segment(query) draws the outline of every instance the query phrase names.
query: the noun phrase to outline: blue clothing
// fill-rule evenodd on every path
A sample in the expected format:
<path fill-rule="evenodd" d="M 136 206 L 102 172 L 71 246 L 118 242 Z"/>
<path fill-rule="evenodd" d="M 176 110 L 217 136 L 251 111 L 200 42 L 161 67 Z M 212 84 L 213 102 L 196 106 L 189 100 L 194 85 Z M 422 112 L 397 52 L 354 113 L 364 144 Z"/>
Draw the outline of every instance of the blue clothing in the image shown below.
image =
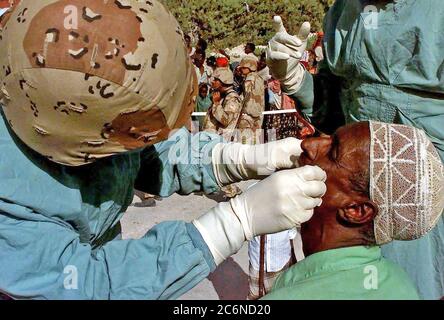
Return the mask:
<path fill-rule="evenodd" d="M 441 0 L 420 1 L 410 0 L 401 0 L 380 4 L 375 1 L 353 0 L 337 0 L 326 16 L 324 23 L 325 36 L 324 41 L 325 59 L 318 76 L 313 77 L 307 72 L 301 87 L 294 97 L 301 102 L 303 109 L 321 130 L 331 132 L 341 124 L 369 120 L 410 125 L 425 130 L 444 160 L 444 53 L 443 49 L 444 41 L 444 7 Z M 419 240 L 408 242 L 395 242 L 382 248 L 383 255 L 401 265 L 415 282 L 422 297 L 429 299 L 437 299 L 444 296 L 444 220 L 441 219 L 436 227 L 426 236 Z M 366 5 L 375 5 L 379 7 L 377 12 L 366 10 Z"/>
<path fill-rule="evenodd" d="M 67 167 L 50 162 L 25 146 L 11 131 L 2 116 L 0 118 L 0 291 L 15 298 L 54 299 L 174 299 L 189 290 L 207 276 L 215 267 L 214 259 L 200 234 L 192 224 L 178 221 L 161 223 L 139 240 L 117 240 L 120 227 L 119 222 L 133 198 L 133 189 L 136 183 L 139 190 L 156 193 L 164 197 L 176 192 L 187 194 L 197 190 L 209 193 L 219 190 L 208 159 L 212 149 L 220 140 L 219 136 L 203 133 L 192 137 L 185 129 L 181 129 L 170 139 L 145 150 L 114 156 L 83 167 Z M 177 152 L 179 161 L 172 163 L 168 157 L 172 148 L 185 145 L 188 140 L 192 141 L 193 152 Z"/>

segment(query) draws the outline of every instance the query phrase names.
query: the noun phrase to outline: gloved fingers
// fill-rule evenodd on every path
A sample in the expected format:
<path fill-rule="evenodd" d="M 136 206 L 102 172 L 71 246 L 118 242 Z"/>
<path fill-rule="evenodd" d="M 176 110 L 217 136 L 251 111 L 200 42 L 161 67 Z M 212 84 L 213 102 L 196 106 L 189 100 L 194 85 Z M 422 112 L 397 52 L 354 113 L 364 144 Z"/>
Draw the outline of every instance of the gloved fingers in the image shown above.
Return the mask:
<path fill-rule="evenodd" d="M 300 59 L 302 57 L 302 53 L 296 50 L 298 50 L 299 49 L 292 48 L 287 45 L 282 44 L 278 42 L 271 42 L 270 44 L 273 51 L 275 51 L 285 53 L 289 55 L 291 57 L 296 59 Z"/>
<path fill-rule="evenodd" d="M 313 216 L 314 212 L 313 208 L 305 210 L 302 210 L 304 209 L 298 211 L 296 216 L 293 211 L 291 214 L 285 214 L 285 215 L 290 222 L 289 225 L 282 226 L 282 229 L 289 229 L 290 225 L 291 224 L 293 228 L 298 227 L 302 224 L 310 220 Z"/>
<path fill-rule="evenodd" d="M 276 142 L 275 149 L 272 155 L 272 162 L 278 170 L 281 169 L 287 169 L 294 168 L 298 167 L 298 159 L 302 152 L 301 143 L 302 141 L 295 138 L 287 138 Z"/>
<path fill-rule="evenodd" d="M 290 60 L 290 55 L 284 52 L 275 51 L 273 50 L 269 47 L 267 50 L 266 57 L 267 61 L 272 61 L 270 62 L 279 61 L 287 61 L 289 58 Z"/>
<path fill-rule="evenodd" d="M 285 33 L 277 33 L 272 39 L 274 42 L 282 44 L 288 47 L 293 50 L 297 50 L 301 47 L 303 43 L 298 37 L 290 35 L 291 34 Z"/>
<path fill-rule="evenodd" d="M 307 39 L 309 35 L 311 30 L 311 26 L 309 22 L 308 23 L 307 21 L 303 23 L 299 31 L 298 35 L 299 39 L 301 39 L 303 41 L 307 40 Z"/>
<path fill-rule="evenodd" d="M 283 147 L 281 148 L 291 156 L 294 155 L 299 157 L 302 153 L 303 151 L 301 147 L 301 145 L 302 141 L 296 138 L 291 137 L 279 141 L 279 144 Z"/>
<path fill-rule="evenodd" d="M 305 195 L 314 198 L 320 198 L 326 194 L 327 190 L 326 184 L 324 182 L 318 181 L 310 181 L 303 183 L 303 185 L 299 187 L 301 188 Z"/>
<path fill-rule="evenodd" d="M 286 30 L 281 17 L 279 16 L 274 16 L 273 21 L 273 27 L 276 33 L 285 32 L 286 32 Z"/>
<path fill-rule="evenodd" d="M 294 170 L 296 170 L 298 174 L 298 175 L 306 181 L 320 181 L 324 182 L 328 179 L 327 178 L 326 172 L 319 167 L 317 166 L 305 166 Z"/>
<path fill-rule="evenodd" d="M 302 45 L 302 41 L 297 38 L 298 37 L 292 36 L 287 32 L 282 20 L 283 19 L 279 16 L 275 16 L 273 20 L 273 26 L 276 33 L 276 34 L 273 38 L 274 40 L 290 47 L 297 47 L 294 49 L 296 49 Z"/>
<path fill-rule="evenodd" d="M 299 199 L 298 202 L 299 206 L 300 206 L 305 210 L 312 210 L 317 207 L 320 207 L 322 204 L 322 199 L 320 198 L 313 198 L 305 197 L 307 198 Z"/>

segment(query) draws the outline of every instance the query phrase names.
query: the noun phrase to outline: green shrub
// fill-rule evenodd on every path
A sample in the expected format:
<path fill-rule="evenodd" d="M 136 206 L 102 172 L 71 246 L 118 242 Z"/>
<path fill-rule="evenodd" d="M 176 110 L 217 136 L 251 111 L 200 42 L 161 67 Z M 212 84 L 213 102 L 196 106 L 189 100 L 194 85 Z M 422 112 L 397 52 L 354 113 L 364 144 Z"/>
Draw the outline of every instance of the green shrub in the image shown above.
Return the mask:
<path fill-rule="evenodd" d="M 313 31 L 320 31 L 322 27 L 322 21 L 325 13 L 333 1 L 329 0 L 247 0 L 243 1 L 229 0 L 161 0 L 174 14 L 185 32 L 196 31 L 207 40 L 211 48 L 224 48 L 236 46 L 242 43 L 253 42 L 259 45 L 265 45 L 273 35 L 272 19 L 274 15 L 281 15 L 289 32 L 294 34 L 298 32 L 300 25 L 305 21 L 311 21 Z M 245 2 L 250 7 L 247 13 Z"/>

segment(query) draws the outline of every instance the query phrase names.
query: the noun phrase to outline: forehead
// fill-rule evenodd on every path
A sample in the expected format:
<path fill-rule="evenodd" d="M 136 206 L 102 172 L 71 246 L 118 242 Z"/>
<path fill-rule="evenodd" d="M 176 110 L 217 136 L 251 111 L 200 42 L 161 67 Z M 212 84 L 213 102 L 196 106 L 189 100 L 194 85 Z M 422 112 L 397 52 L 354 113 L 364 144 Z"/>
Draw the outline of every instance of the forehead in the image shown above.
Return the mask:
<path fill-rule="evenodd" d="M 341 127 L 337 130 L 334 135 L 341 144 L 345 145 L 356 146 L 364 144 L 368 144 L 370 141 L 370 133 L 369 124 L 366 122 L 361 122 Z"/>

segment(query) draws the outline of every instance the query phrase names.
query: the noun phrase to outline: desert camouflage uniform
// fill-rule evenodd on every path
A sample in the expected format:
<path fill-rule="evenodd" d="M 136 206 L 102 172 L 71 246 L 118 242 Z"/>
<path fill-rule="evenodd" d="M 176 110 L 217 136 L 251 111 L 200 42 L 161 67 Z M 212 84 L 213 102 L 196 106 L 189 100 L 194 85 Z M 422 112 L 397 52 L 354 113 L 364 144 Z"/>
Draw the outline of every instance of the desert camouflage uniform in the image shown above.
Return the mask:
<path fill-rule="evenodd" d="M 257 72 L 251 72 L 247 77 L 244 84 L 244 107 L 239 126 L 241 137 L 240 139 L 242 143 L 255 144 L 260 143 L 259 139 L 260 130 L 262 126 L 263 117 L 262 114 L 265 108 L 265 88 L 263 79 L 259 76 Z"/>
<path fill-rule="evenodd" d="M 242 103 L 241 98 L 233 89 L 229 89 L 225 98 L 221 100 L 220 104 L 213 104 L 213 105 L 208 112 L 205 120 L 204 127 L 207 132 L 213 130 L 224 137 L 227 141 L 231 141 L 231 136 L 235 133 L 236 125 L 238 121 L 240 112 L 242 107 Z"/>
<path fill-rule="evenodd" d="M 213 104 L 207 114 L 204 125 L 205 130 L 214 131 L 221 135 L 228 141 L 236 141 L 236 136 L 235 131 L 242 105 L 241 97 L 231 88 L 227 93 L 226 97 L 218 104 Z M 236 184 L 232 184 L 221 188 L 227 198 L 232 198 L 241 193 L 242 192 Z"/>

